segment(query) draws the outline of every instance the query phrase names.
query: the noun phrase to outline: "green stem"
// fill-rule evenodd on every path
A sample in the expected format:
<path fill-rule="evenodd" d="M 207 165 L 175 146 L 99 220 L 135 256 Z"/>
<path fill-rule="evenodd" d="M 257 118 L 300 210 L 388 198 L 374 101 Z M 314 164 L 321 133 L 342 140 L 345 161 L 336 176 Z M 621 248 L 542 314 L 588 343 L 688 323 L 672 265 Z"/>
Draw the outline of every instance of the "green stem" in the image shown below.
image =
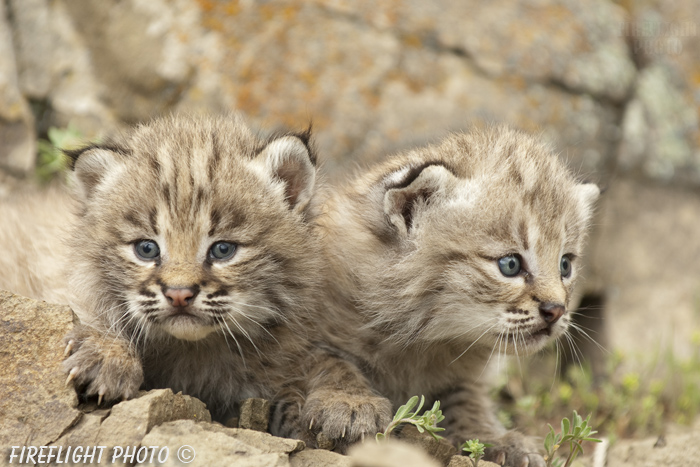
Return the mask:
<path fill-rule="evenodd" d="M 409 418 L 405 418 L 394 422 L 390 423 L 384 433 L 384 435 L 388 438 L 390 433 L 399 425 L 403 423 L 411 423 L 413 420 Z"/>
<path fill-rule="evenodd" d="M 577 452 L 574 448 L 574 444 L 578 444 L 580 447 L 582 443 L 582 441 L 574 442 L 572 440 L 570 447 L 570 453 L 564 465 L 564 467 L 568 467 L 575 457 L 576 452 Z"/>

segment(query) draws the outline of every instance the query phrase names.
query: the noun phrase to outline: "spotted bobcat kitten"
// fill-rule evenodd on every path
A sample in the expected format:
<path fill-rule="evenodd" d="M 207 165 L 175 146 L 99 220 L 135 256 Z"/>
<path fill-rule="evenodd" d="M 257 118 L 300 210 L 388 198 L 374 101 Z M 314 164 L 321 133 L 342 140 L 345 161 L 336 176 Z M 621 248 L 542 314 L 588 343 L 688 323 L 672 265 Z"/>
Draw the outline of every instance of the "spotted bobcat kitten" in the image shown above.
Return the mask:
<path fill-rule="evenodd" d="M 326 257 L 331 269 L 327 286 L 331 297 L 324 326 L 332 341 L 396 407 L 415 394 L 427 396 L 427 406 L 440 399 L 445 416 L 445 435 L 457 445 L 472 437 L 492 445 L 485 458 L 510 466 L 545 465 L 533 442 L 516 432 L 506 431 L 498 421 L 487 395 L 487 367 L 502 354 L 523 356 L 538 351 L 565 333 L 572 315 L 567 308 L 576 276 L 585 235 L 598 189 L 595 185 L 579 183 L 547 148 L 531 137 L 503 127 L 453 135 L 439 144 L 399 154 L 329 197 L 319 223 Z"/>
<path fill-rule="evenodd" d="M 80 207 L 70 243 L 70 284 L 74 305 L 82 323 L 68 335 L 68 357 L 64 363 L 69 378 L 87 394 L 111 400 L 134 397 L 140 388 L 168 388 L 198 397 L 206 403 L 214 419 L 223 421 L 236 413 L 239 399 L 261 397 L 283 402 L 273 429 L 278 434 L 301 435 L 298 413 L 309 386 L 310 365 L 327 364 L 324 354 L 315 351 L 306 336 L 322 271 L 317 240 L 311 229 L 313 195 L 315 182 L 315 156 L 309 148 L 309 134 L 283 136 L 267 142 L 259 141 L 237 118 L 221 119 L 171 117 L 140 126 L 120 140 L 88 147 L 70 154 L 73 159 Z"/>

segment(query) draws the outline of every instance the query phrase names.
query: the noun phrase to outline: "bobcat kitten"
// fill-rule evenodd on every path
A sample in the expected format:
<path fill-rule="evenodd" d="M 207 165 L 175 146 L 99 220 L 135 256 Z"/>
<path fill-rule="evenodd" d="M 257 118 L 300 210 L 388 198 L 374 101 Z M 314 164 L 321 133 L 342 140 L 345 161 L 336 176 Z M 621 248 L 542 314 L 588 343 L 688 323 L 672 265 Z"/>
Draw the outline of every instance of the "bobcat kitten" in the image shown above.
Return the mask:
<path fill-rule="evenodd" d="M 391 400 L 395 408 L 413 395 L 425 394 L 428 401 L 441 400 L 447 437 L 457 445 L 472 437 L 493 445 L 485 457 L 510 466 L 545 465 L 533 442 L 516 432 L 507 432 L 497 420 L 488 398 L 485 371 L 494 354 L 525 355 L 538 351 L 565 333 L 571 317 L 567 307 L 576 277 L 585 234 L 599 190 L 595 185 L 579 183 L 547 148 L 531 137 L 503 127 L 452 135 L 441 143 L 399 154 L 328 198 L 319 224 L 326 257 L 331 269 L 327 285 L 331 298 L 324 326 L 329 339 L 366 374 L 372 385 Z M 310 419 L 325 410 L 321 402 L 316 413 L 306 413 Z"/>
<path fill-rule="evenodd" d="M 69 335 L 65 368 L 76 385 L 87 394 L 110 400 L 134 397 L 139 389 L 168 387 L 204 400 L 216 420 L 223 421 L 237 412 L 236 401 L 259 396 L 277 402 L 272 432 L 294 436 L 304 435 L 298 417 L 305 393 L 325 384 L 323 365 L 349 370 L 348 380 L 359 374 L 358 388 L 366 384 L 357 370 L 315 349 L 306 338 L 322 273 L 318 241 L 311 228 L 316 159 L 309 146 L 309 133 L 283 136 L 263 143 L 236 118 L 222 119 L 171 117 L 140 126 L 124 138 L 72 152 L 80 206 L 70 242 L 70 283 L 73 305 L 82 322 Z M 375 395 L 373 407 L 389 416 L 390 403 Z M 338 427 L 350 420 L 337 420 Z"/>

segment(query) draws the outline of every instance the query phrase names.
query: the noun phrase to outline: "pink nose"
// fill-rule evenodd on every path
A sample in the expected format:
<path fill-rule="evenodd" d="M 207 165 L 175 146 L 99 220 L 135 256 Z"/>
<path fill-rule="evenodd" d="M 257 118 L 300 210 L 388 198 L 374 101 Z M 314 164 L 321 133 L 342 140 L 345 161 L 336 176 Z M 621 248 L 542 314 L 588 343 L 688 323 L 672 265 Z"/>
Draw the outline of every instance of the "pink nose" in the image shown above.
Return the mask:
<path fill-rule="evenodd" d="M 561 304 L 553 303 L 544 303 L 539 306 L 539 310 L 542 317 L 546 323 L 551 325 L 555 323 L 562 317 L 565 312 L 565 306 Z"/>
<path fill-rule="evenodd" d="M 163 293 L 168 300 L 171 305 L 175 307 L 184 307 L 188 306 L 195 296 L 196 292 L 190 288 L 167 288 Z"/>

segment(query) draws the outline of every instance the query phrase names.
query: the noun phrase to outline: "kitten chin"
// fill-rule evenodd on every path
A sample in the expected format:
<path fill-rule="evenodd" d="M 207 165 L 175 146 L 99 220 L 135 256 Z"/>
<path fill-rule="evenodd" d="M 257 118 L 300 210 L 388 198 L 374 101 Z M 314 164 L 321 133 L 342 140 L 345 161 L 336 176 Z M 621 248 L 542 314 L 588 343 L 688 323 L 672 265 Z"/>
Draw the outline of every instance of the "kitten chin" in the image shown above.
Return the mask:
<path fill-rule="evenodd" d="M 172 317 L 159 325 L 163 331 L 176 338 L 192 342 L 200 340 L 205 338 L 218 330 L 218 328 L 213 326 L 206 326 L 201 324 L 201 320 L 195 317 L 181 315 L 176 317 Z"/>

